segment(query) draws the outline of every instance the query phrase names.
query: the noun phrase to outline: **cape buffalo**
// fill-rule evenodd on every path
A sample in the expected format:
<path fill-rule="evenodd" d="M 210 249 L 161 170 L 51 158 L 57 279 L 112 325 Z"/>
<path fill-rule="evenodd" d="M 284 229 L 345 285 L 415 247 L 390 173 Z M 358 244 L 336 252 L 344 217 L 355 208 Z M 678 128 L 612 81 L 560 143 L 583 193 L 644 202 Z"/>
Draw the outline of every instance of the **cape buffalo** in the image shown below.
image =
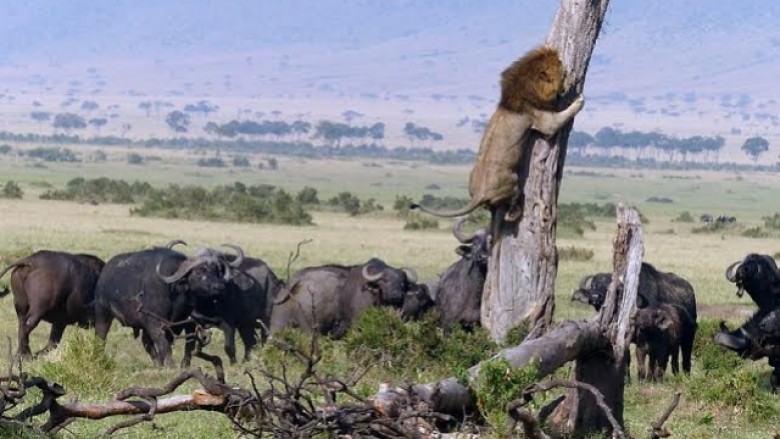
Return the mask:
<path fill-rule="evenodd" d="M 672 371 L 676 375 L 679 371 L 679 354 L 682 338 L 682 322 L 678 311 L 675 306 L 667 304 L 659 304 L 638 309 L 636 314 L 633 340 L 636 345 L 636 351 L 638 366 L 638 380 L 662 381 L 667 364 L 670 358 Z M 646 366 L 645 356 L 649 356 L 649 370 Z"/>
<path fill-rule="evenodd" d="M 232 279 L 227 285 L 223 295 L 215 298 L 203 298 L 198 300 L 193 317 L 201 323 L 217 325 L 225 334 L 225 351 L 231 363 L 236 363 L 235 333 L 237 330 L 244 344 L 244 361 L 248 360 L 252 349 L 257 343 L 256 330 L 260 329 L 262 340 L 265 340 L 270 322 L 273 300 L 283 284 L 263 260 L 247 257 L 239 246 L 223 244 L 236 250 L 236 255 L 225 254 L 216 250 L 209 249 L 215 257 L 224 259 L 227 264 L 234 269 Z M 188 364 L 190 352 L 185 352 L 184 365 Z"/>
<path fill-rule="evenodd" d="M 772 385 L 775 390 L 780 389 L 780 334 L 778 334 L 777 313 L 780 308 L 780 273 L 774 260 L 770 255 L 749 254 L 743 260 L 734 262 L 728 266 L 725 272 L 726 279 L 737 286 L 737 296 L 741 297 L 745 291 L 757 305 L 758 309 L 751 318 L 736 330 L 732 331 L 721 321 L 721 331 L 714 337 L 716 343 L 734 351 L 743 357 L 754 359 L 768 357 L 769 363 L 774 369 L 772 377 Z"/>
<path fill-rule="evenodd" d="M 435 293 L 436 307 L 439 317 L 440 324 L 445 328 L 454 325 L 460 325 L 469 328 L 480 324 L 481 299 L 487 272 L 487 265 L 490 249 L 490 237 L 486 229 L 482 228 L 471 235 L 464 234 L 461 229 L 467 218 L 461 218 L 453 224 L 453 234 L 461 244 L 456 251 L 462 258 L 449 266 L 442 274 Z"/>
<path fill-rule="evenodd" d="M 309 331 L 315 330 L 338 338 L 344 336 L 351 322 L 363 311 L 372 306 L 387 305 L 402 309 L 408 291 L 426 291 L 417 287 L 413 274 L 387 265 L 379 259 L 373 258 L 364 264 L 353 266 L 331 265 L 306 268 L 293 275 L 286 286 L 281 290 L 273 308 L 270 329 L 274 331 L 286 327 L 296 327 Z"/>
<path fill-rule="evenodd" d="M 653 266 L 647 263 L 642 263 L 639 279 L 637 303 L 637 308 L 654 307 L 666 305 L 672 306 L 680 322 L 680 341 L 679 345 L 682 355 L 683 372 L 690 373 L 693 344 L 697 328 L 697 316 L 695 292 L 690 283 L 673 273 L 657 271 Z M 572 294 L 572 299 L 593 305 L 598 310 L 603 305 L 612 277 L 611 273 L 600 273 L 584 277 L 580 282 L 578 289 Z M 642 362 L 646 355 L 645 346 L 637 345 L 637 360 Z M 664 349 L 653 345 L 652 349 L 658 351 Z"/>
<path fill-rule="evenodd" d="M 214 297 L 223 294 L 233 275 L 233 269 L 222 260 L 207 252 L 200 252 L 191 258 L 171 249 L 158 247 L 147 250 L 116 255 L 108 261 L 97 283 L 95 294 L 96 334 L 104 341 L 115 317 L 124 325 L 133 328 L 136 333 L 140 331 L 144 347 L 157 366 L 172 366 L 171 346 L 173 339 L 170 324 L 184 320 L 190 316 L 197 298 Z"/>
<path fill-rule="evenodd" d="M 94 310 L 93 306 L 95 286 L 105 262 L 95 256 L 86 254 L 72 254 L 64 252 L 43 250 L 35 253 L 10 265 L 0 275 L 1 279 L 9 270 L 13 270 L 11 276 L 11 284 L 18 321 L 18 353 L 24 357 L 30 357 L 29 335 L 42 319 L 52 324 L 48 344 L 42 352 L 55 348 L 60 341 L 66 325 L 75 324 L 84 327 L 94 324 Z"/>

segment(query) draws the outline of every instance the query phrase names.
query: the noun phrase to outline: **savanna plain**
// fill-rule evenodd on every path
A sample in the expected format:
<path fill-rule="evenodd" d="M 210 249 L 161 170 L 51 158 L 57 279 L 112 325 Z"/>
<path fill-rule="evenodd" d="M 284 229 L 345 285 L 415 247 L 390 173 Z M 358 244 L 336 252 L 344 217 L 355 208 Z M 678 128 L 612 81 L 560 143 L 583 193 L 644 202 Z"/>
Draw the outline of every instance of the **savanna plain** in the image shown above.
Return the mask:
<path fill-rule="evenodd" d="M 420 162 L 371 160 L 319 160 L 278 156 L 278 170 L 195 167 L 195 156 L 183 151 L 143 150 L 161 158 L 139 166 L 126 164 L 127 149 L 108 149 L 106 162 L 48 163 L 44 166 L 0 156 L 0 182 L 13 180 L 25 191 L 22 199 L 0 199 L 0 260 L 3 266 L 40 248 L 92 253 L 106 260 L 118 253 L 161 245 L 175 238 L 188 242 L 187 253 L 198 247 L 234 243 L 241 245 L 247 254 L 265 260 L 282 279 L 288 276 L 288 258 L 299 242 L 310 238 L 289 270 L 328 263 L 357 264 L 375 256 L 393 265 L 415 267 L 421 279 L 432 279 L 456 259 L 456 242 L 449 230 L 451 223 L 439 221 L 439 228 L 420 231 L 404 230 L 405 221 L 392 208 L 397 195 L 419 199 L 424 193 L 465 198 L 468 166 L 438 166 Z M 627 387 L 625 417 L 632 436 L 643 437 L 678 389 L 683 400 L 666 425 L 677 438 L 769 438 L 780 431 L 780 398 L 770 392 L 767 361 L 746 361 L 711 346 L 712 331 L 722 319 L 738 325 L 750 315 L 754 306 L 747 296 L 739 299 L 723 275 L 726 266 L 752 252 L 780 256 L 780 230 L 767 226 L 764 218 L 779 212 L 780 174 L 604 169 L 566 167 L 560 193 L 560 203 L 623 203 L 638 208 L 645 219 L 645 259 L 662 271 L 674 271 L 695 286 L 701 324 L 690 377 L 668 375 L 664 384 L 638 384 L 634 378 Z M 61 188 L 73 177 L 140 180 L 161 188 L 170 184 L 212 186 L 235 183 L 276 185 L 294 194 L 305 186 L 315 187 L 323 200 L 348 190 L 362 199 L 375 198 L 385 209 L 358 216 L 323 210 L 313 210 L 313 226 L 294 226 L 133 217 L 128 205 L 78 203 L 38 199 L 50 187 Z M 451 344 L 427 323 L 401 323 L 376 312 L 357 323 L 345 340 L 321 340 L 324 370 L 336 376 L 348 376 L 370 363 L 376 363 L 355 387 L 361 395 L 372 395 L 382 380 L 425 382 L 454 375 L 461 362 L 484 359 L 497 349 L 481 334 L 454 333 Z M 90 330 L 69 327 L 59 349 L 24 363 L 25 370 L 62 384 L 68 392 L 63 401 L 96 402 L 110 400 L 119 390 L 135 385 L 162 386 L 179 373 L 177 369 L 156 369 L 130 330 L 114 323 L 105 351 L 99 350 Z M 556 321 L 588 318 L 593 310 L 569 299 L 583 275 L 610 270 L 615 218 L 598 217 L 581 234 L 561 226 L 557 240 L 558 249 L 573 248 L 594 252 L 592 257 L 560 258 L 556 287 Z M 142 423 L 116 435 L 143 438 L 235 438 L 230 422 L 220 413 L 193 412 L 158 415 L 152 423 Z M 294 360 L 269 345 L 257 350 L 250 361 L 227 367 L 227 381 L 249 387 L 248 374 Z M 0 343 L 16 348 L 16 318 L 11 296 L 0 299 Z M 76 420 L 57 435 L 61 437 L 97 437 L 118 419 L 96 421 Z M 716 230 L 701 230 L 700 216 L 705 213 L 737 217 L 737 224 Z M 44 347 L 49 324 L 43 323 L 31 334 L 32 351 Z M 214 339 L 205 351 L 222 355 L 222 334 L 214 331 Z M 3 437 L 38 437 L 35 432 L 0 429 Z M 445 341 L 434 352 L 428 352 L 432 336 Z M 487 437 L 500 437 L 501 428 L 486 429 Z M 187 392 L 199 386 L 192 382 L 178 391 Z M 176 343 L 175 357 L 181 358 L 181 342 Z M 3 354 L 0 368 L 11 360 Z M 303 335 L 285 334 L 303 341 Z"/>

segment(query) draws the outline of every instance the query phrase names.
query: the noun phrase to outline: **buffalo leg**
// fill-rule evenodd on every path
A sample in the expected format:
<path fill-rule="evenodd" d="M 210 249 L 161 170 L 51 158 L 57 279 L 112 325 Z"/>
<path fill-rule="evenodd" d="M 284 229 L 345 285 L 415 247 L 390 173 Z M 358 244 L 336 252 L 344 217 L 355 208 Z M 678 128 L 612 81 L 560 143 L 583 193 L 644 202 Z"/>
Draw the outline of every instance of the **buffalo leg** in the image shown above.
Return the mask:
<path fill-rule="evenodd" d="M 109 308 L 98 303 L 95 308 L 95 328 L 96 334 L 100 339 L 105 341 L 113 320 L 113 314 Z"/>
<path fill-rule="evenodd" d="M 255 330 L 252 325 L 243 325 L 238 329 L 245 348 L 244 362 L 249 361 L 251 355 L 251 351 L 257 343 L 257 338 Z"/>
<path fill-rule="evenodd" d="M 180 363 L 180 368 L 188 368 L 191 363 L 192 355 L 195 349 L 197 341 L 195 331 L 195 326 L 190 324 L 185 325 L 183 330 L 184 338 L 184 352 L 183 357 Z"/>
<path fill-rule="evenodd" d="M 18 335 L 19 339 L 19 355 L 25 358 L 29 358 L 32 356 L 29 344 L 29 336 L 32 331 L 39 323 L 42 316 L 33 313 L 25 316 L 23 315 L 18 319 L 19 327 Z"/>
<path fill-rule="evenodd" d="M 171 344 L 164 329 L 160 327 L 155 327 L 150 330 L 146 331 L 153 342 L 156 351 L 156 355 L 154 359 L 154 362 L 157 367 L 173 367 L 173 362 Z"/>
<path fill-rule="evenodd" d="M 691 366 L 691 359 L 695 337 L 696 329 L 695 324 L 689 334 L 685 334 L 681 340 L 682 368 L 686 374 L 690 374 Z"/>
<path fill-rule="evenodd" d="M 141 330 L 141 338 L 142 344 L 145 350 L 150 357 L 154 362 L 157 357 L 157 352 L 155 348 L 153 340 L 151 338 L 145 330 Z"/>
<path fill-rule="evenodd" d="M 50 335 L 46 347 L 38 353 L 40 354 L 48 352 L 56 348 L 59 344 L 62 338 L 66 325 L 63 323 L 54 323 L 54 321 L 51 325 Z"/>
<path fill-rule="evenodd" d="M 236 364 L 237 360 L 236 359 L 235 336 L 235 326 L 223 323 L 220 326 L 224 334 L 224 349 L 229 359 L 231 364 Z"/>
<path fill-rule="evenodd" d="M 680 346 L 672 346 L 670 352 L 671 362 L 671 366 L 672 372 L 675 376 L 679 374 L 679 356 Z"/>

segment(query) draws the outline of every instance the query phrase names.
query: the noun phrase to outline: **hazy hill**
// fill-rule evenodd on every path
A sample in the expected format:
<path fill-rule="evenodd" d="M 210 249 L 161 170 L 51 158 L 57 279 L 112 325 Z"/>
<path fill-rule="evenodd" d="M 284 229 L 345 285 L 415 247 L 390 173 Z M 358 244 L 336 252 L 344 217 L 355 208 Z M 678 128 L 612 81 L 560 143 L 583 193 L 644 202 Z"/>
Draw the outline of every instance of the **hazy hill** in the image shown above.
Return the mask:
<path fill-rule="evenodd" d="M 0 71 L 7 91 L 20 90 L 29 95 L 118 95 L 252 99 L 292 113 L 308 113 L 313 117 L 355 108 L 376 117 L 403 119 L 412 114 L 431 123 L 451 126 L 458 118 L 482 118 L 494 106 L 498 73 L 526 49 L 543 41 L 559 2 L 532 0 L 398 0 L 173 1 L 123 0 L 100 2 L 89 0 L 32 0 L 5 4 L 4 26 L 0 27 Z M 773 85 L 780 68 L 780 3 L 761 0 L 714 2 L 704 0 L 613 0 L 605 29 L 596 50 L 586 86 L 587 112 L 577 122 L 589 128 L 607 124 L 678 132 L 731 133 L 732 127 L 771 137 L 777 135 L 780 104 Z"/>

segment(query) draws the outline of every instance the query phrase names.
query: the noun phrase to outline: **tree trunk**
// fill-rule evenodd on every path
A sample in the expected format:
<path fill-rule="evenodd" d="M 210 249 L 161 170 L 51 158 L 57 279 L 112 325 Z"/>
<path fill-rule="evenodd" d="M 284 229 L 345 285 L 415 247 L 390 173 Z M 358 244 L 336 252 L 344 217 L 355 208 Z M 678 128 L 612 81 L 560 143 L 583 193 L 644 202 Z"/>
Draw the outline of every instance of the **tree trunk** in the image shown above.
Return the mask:
<path fill-rule="evenodd" d="M 508 331 L 522 322 L 528 322 L 531 329 L 529 337 L 537 337 L 550 327 L 554 310 L 554 293 L 558 258 L 555 242 L 558 195 L 571 123 L 548 141 L 536 135 L 530 136 L 528 148 L 532 148 L 532 154 L 524 154 L 525 158 L 519 169 L 523 213 L 519 222 L 504 223 L 502 208 L 492 212 L 493 230 L 499 232 L 494 241 L 482 302 L 481 323 L 489 329 L 494 340 L 502 340 Z M 559 51 L 564 66 L 568 69 L 563 102 L 567 104 L 582 92 L 587 67 L 607 9 L 608 0 L 562 0 L 545 44 Z"/>

